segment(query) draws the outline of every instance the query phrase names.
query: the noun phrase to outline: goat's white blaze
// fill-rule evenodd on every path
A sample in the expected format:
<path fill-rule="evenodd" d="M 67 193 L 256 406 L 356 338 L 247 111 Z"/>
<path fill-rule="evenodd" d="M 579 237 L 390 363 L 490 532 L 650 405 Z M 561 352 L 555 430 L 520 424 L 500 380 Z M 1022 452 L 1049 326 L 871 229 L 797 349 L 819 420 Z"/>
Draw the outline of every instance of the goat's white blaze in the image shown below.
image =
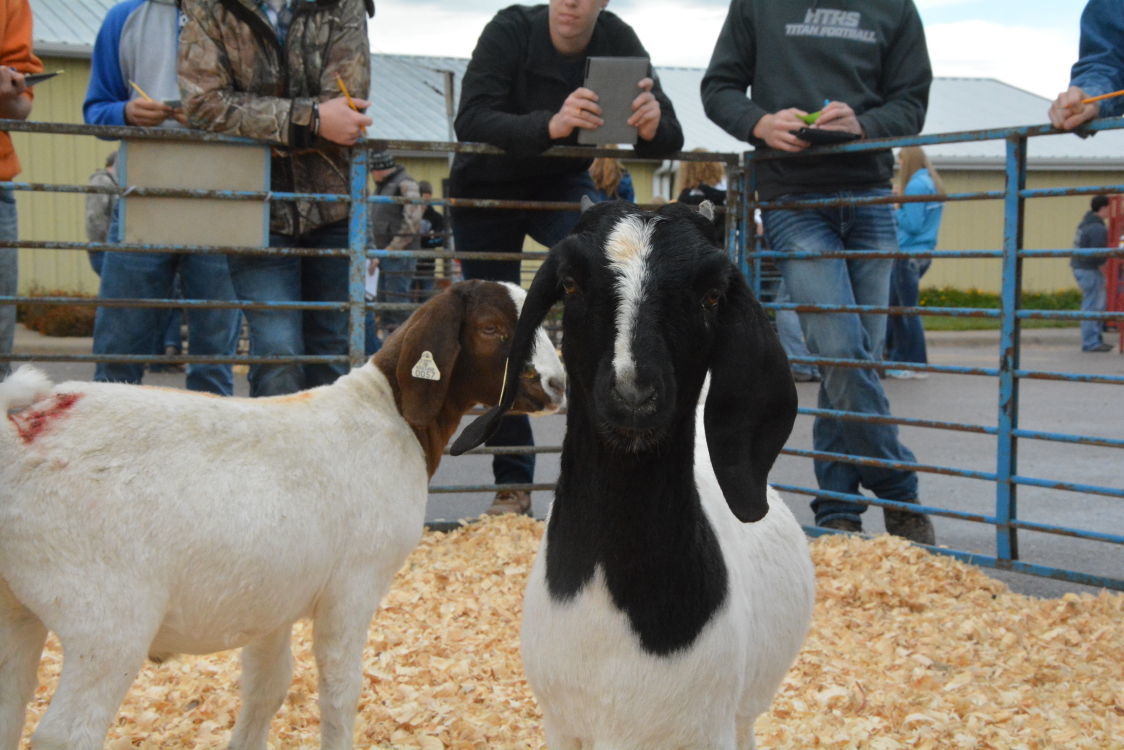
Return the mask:
<path fill-rule="evenodd" d="M 611 268 L 617 277 L 617 304 L 616 317 L 617 334 L 614 344 L 613 368 L 617 382 L 633 382 L 636 368 L 632 348 L 632 340 L 648 277 L 648 261 L 652 247 L 651 241 L 655 221 L 645 221 L 638 216 L 626 216 L 614 227 L 605 244 L 605 252 Z"/>

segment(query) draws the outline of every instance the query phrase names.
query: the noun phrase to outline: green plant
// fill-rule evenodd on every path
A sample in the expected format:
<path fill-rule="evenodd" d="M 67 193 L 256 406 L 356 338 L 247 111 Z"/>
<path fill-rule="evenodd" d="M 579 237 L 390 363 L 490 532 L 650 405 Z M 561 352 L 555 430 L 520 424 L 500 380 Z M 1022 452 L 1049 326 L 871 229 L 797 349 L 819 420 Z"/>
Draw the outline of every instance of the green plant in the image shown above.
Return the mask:
<path fill-rule="evenodd" d="M 983 309 L 1000 309 L 1000 295 L 975 289 L 964 290 L 951 287 L 921 289 L 920 307 L 945 307 Z M 1039 292 L 1022 294 L 1020 308 L 1026 310 L 1080 310 L 1081 296 L 1079 289 L 1074 288 L 1045 293 Z M 978 318 L 959 316 L 925 316 L 923 322 L 926 329 L 931 331 L 948 330 L 976 330 L 997 329 L 1000 325 L 999 318 Z M 1029 318 L 1022 321 L 1022 328 L 1076 327 L 1077 322 L 1064 320 L 1046 320 Z"/>
<path fill-rule="evenodd" d="M 40 303 L 30 301 L 17 304 L 17 320 L 28 328 L 47 336 L 83 336 L 87 337 L 92 335 L 96 308 L 90 305 Z M 29 292 L 28 296 L 41 298 L 64 297 L 92 299 L 91 295 L 62 290 L 44 290 L 34 286 Z"/>

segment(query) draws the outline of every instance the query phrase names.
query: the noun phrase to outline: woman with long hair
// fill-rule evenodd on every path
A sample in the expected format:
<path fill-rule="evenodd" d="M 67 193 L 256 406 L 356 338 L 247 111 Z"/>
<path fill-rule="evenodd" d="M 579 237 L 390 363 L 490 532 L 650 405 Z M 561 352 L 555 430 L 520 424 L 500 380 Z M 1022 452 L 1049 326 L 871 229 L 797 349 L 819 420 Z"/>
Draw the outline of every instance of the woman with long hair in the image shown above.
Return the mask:
<path fill-rule="evenodd" d="M 704 161 L 682 161 L 680 165 L 679 180 L 681 187 L 677 201 L 696 206 L 706 199 L 718 206 L 724 205 L 726 197 L 724 168 L 722 162 Z M 707 150 L 700 147 L 692 150 L 696 152 L 703 152 Z"/>
<path fill-rule="evenodd" d="M 635 192 L 630 174 L 618 158 L 612 157 L 599 157 L 594 160 L 589 169 L 596 191 L 593 197 L 596 202 L 611 200 L 620 200 L 635 201 Z"/>
<path fill-rule="evenodd" d="M 919 281 L 931 264 L 932 257 L 917 255 L 935 250 L 943 208 L 943 202 L 904 202 L 897 213 L 898 241 L 903 257 L 896 258 L 893 265 L 889 301 L 890 307 L 916 307 L 919 302 Z M 890 315 L 887 325 L 886 360 L 927 364 L 927 354 L 922 321 L 918 315 Z M 902 196 L 944 194 L 944 187 L 940 177 L 921 147 L 911 146 L 900 149 L 899 192 Z M 885 372 L 889 377 L 926 378 L 928 373 L 904 369 L 890 369 Z"/>

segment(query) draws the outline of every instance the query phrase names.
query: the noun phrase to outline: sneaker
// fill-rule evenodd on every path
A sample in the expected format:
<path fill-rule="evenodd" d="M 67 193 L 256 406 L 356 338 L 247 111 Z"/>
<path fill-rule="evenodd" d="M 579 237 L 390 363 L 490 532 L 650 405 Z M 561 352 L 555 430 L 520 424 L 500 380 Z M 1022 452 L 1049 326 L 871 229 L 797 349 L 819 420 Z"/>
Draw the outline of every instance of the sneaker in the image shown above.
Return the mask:
<path fill-rule="evenodd" d="M 1082 351 L 1090 352 L 1094 352 L 1098 353 L 1111 351 L 1113 348 L 1113 346 L 1105 342 L 1103 342 L 1090 349 L 1085 349 Z"/>
<path fill-rule="evenodd" d="M 931 521 L 927 515 L 915 512 L 888 509 L 884 509 L 884 518 L 886 530 L 889 534 L 901 537 L 918 544 L 935 545 L 935 532 Z M 917 502 L 914 500 L 906 502 Z"/>
<path fill-rule="evenodd" d="M 492 505 L 484 512 L 489 515 L 501 515 L 507 513 L 513 513 L 531 516 L 531 497 L 529 491 L 521 490 L 500 490 L 496 492 Z"/>
<path fill-rule="evenodd" d="M 846 518 L 840 517 L 827 520 L 816 525 L 823 528 L 856 533 L 860 533 L 863 531 L 861 522 Z"/>
<path fill-rule="evenodd" d="M 901 369 L 887 369 L 885 372 L 886 376 L 897 379 L 926 379 L 929 375 L 927 372 Z"/>

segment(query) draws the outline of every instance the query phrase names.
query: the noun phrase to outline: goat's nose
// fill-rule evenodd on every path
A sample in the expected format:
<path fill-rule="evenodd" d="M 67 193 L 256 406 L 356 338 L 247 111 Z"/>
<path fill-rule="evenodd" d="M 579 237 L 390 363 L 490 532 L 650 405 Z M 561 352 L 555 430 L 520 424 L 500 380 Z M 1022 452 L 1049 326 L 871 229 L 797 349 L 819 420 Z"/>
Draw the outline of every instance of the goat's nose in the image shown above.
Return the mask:
<path fill-rule="evenodd" d="M 632 380 L 618 381 L 613 384 L 613 395 L 624 406 L 633 410 L 639 410 L 650 405 L 656 395 L 654 386 L 641 384 Z"/>
<path fill-rule="evenodd" d="M 560 397 L 564 395 L 566 386 L 564 378 L 558 377 L 557 376 L 548 378 L 546 385 L 549 392 Z"/>

